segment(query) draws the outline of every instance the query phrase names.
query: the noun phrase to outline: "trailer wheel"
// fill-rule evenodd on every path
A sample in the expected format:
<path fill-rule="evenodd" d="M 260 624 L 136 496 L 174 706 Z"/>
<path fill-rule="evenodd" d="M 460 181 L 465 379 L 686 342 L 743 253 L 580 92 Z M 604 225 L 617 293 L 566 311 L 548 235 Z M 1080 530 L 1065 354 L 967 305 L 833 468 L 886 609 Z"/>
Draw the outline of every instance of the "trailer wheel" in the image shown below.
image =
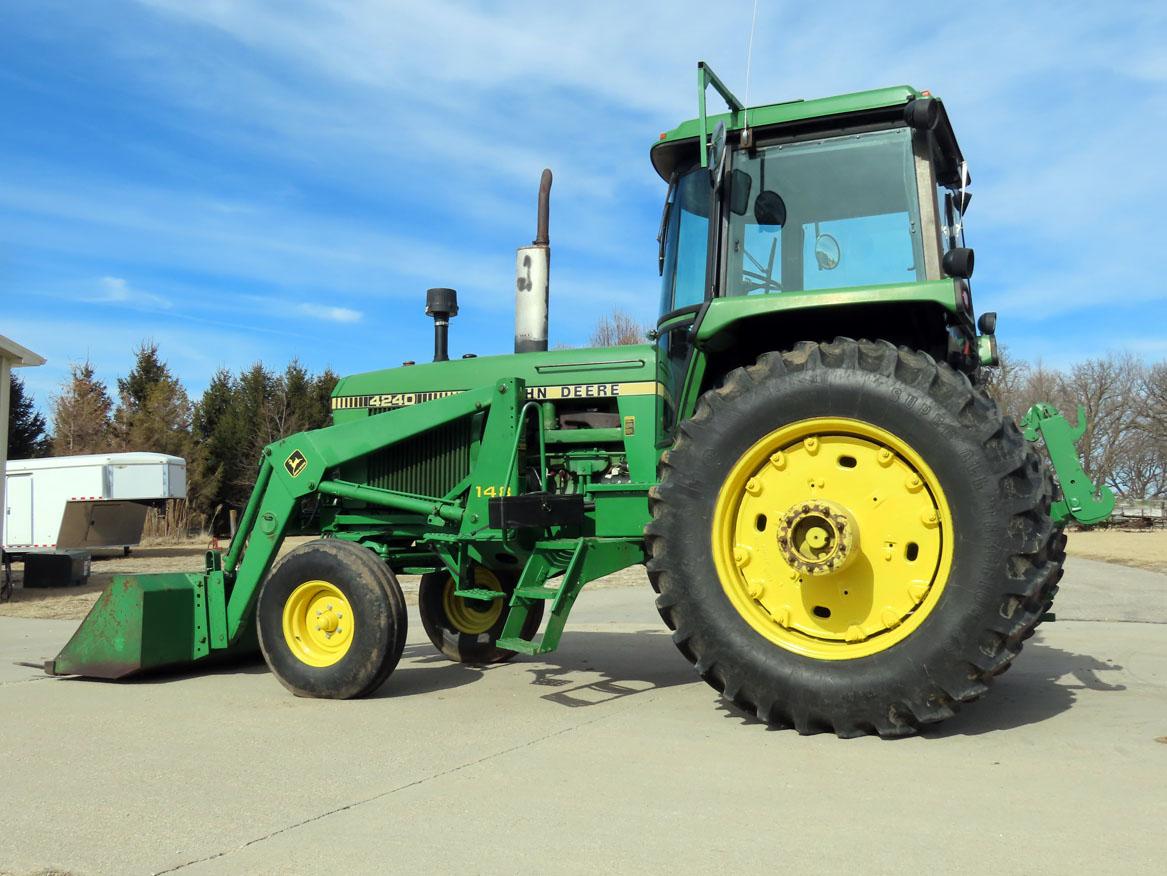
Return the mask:
<path fill-rule="evenodd" d="M 713 687 L 763 721 L 807 733 L 905 735 L 952 715 L 962 703 L 980 698 L 991 678 L 1010 664 L 1036 620 L 1057 565 L 1051 555 L 1050 485 L 1041 461 L 1016 428 L 967 378 L 922 353 L 878 342 L 839 339 L 829 344 L 807 343 L 729 373 L 721 386 L 704 394 L 662 461 L 660 483 L 650 496 L 654 519 L 648 528 L 650 577 L 659 595 L 657 605 L 679 648 Z"/>
<path fill-rule="evenodd" d="M 517 582 L 514 575 L 491 570 L 479 565 L 474 566 L 474 587 L 502 592 L 505 597 L 492 600 L 478 600 L 456 596 L 453 577 L 445 572 L 428 573 L 422 577 L 419 589 L 419 611 L 424 628 L 434 646 L 451 661 L 475 664 L 488 664 L 504 662 L 514 657 L 517 652 L 499 648 L 495 644 L 505 624 L 509 597 Z M 537 632 L 543 616 L 543 603 L 536 603 L 529 611 L 521 633 L 522 638 L 529 639 Z"/>
<path fill-rule="evenodd" d="M 256 613 L 260 648 L 272 672 L 282 684 L 298 696 L 345 699 L 368 695 L 380 687 L 399 663 L 408 630 L 405 603 L 400 587 L 391 569 L 366 547 L 339 540 L 316 540 L 296 548 L 278 561 L 261 589 Z"/>

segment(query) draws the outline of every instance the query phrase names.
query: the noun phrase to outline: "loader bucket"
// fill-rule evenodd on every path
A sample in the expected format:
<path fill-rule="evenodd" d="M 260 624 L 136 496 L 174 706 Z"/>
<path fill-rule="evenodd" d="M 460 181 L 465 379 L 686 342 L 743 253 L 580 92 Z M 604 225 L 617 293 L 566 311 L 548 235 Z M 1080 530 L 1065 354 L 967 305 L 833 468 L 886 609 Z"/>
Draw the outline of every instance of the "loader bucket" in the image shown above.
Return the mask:
<path fill-rule="evenodd" d="M 155 669 L 185 666 L 208 655 L 207 611 L 204 601 L 203 575 L 199 573 L 164 573 L 115 577 L 57 657 L 44 666 L 49 675 L 77 675 L 106 679 L 119 679 Z M 242 643 L 231 652 L 246 650 L 246 645 Z"/>

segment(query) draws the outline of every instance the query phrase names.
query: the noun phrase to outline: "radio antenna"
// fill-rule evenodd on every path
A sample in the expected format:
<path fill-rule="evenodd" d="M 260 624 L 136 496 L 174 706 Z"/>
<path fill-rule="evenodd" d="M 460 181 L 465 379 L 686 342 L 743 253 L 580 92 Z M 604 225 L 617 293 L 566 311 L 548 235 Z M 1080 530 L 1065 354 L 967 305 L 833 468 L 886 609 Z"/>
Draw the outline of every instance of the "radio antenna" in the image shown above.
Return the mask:
<path fill-rule="evenodd" d="M 747 54 L 745 103 L 745 110 L 743 124 L 743 131 L 747 132 L 744 136 L 748 139 L 748 116 L 750 101 L 752 49 L 754 38 L 758 5 L 758 0 L 754 0 L 750 32 L 748 43 Z"/>

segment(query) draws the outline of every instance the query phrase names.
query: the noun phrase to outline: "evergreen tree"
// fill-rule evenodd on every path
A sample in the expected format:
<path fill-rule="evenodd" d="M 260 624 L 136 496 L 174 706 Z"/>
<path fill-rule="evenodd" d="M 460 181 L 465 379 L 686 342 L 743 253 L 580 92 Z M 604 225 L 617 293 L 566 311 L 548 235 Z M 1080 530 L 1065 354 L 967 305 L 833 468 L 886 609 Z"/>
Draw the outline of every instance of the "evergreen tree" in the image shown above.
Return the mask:
<path fill-rule="evenodd" d="M 216 373 L 195 408 L 192 423 L 192 447 L 189 468 L 191 475 L 189 494 L 197 510 L 209 516 L 222 503 L 240 506 L 246 503 L 254 483 L 262 450 L 268 444 L 294 433 L 323 427 L 329 423 L 331 393 L 339 377 L 328 368 L 321 375 L 312 375 L 299 361 L 293 360 L 281 374 L 272 373 L 259 361 L 235 377 L 224 368 Z"/>
<path fill-rule="evenodd" d="M 159 357 L 157 344 L 151 341 L 143 341 L 135 351 L 135 364 L 128 377 L 118 379 L 118 390 L 122 405 L 131 415 L 142 409 L 147 403 L 150 392 L 155 385 L 171 376 L 168 367 Z"/>
<path fill-rule="evenodd" d="M 235 410 L 236 382 L 228 370 L 220 369 L 214 376 L 194 410 L 192 425 L 193 448 L 188 467 L 191 475 L 188 490 L 189 497 L 197 511 L 210 515 L 225 498 L 226 486 L 236 479 L 235 468 L 238 464 L 238 449 L 243 439 L 243 422 Z"/>
<path fill-rule="evenodd" d="M 226 499 L 237 504 L 244 504 L 254 483 L 258 464 L 263 448 L 281 436 L 273 427 L 273 412 L 277 391 L 277 380 L 260 361 L 239 375 L 232 410 L 239 423 L 238 437 Z"/>
<path fill-rule="evenodd" d="M 53 424 L 52 451 L 55 456 L 103 452 L 111 449 L 111 411 L 113 406 L 106 385 L 96 378 L 91 363 L 70 363 L 70 377 L 63 385 L 60 394 L 52 398 Z"/>
<path fill-rule="evenodd" d="M 50 448 L 50 441 L 46 431 L 46 421 L 44 416 L 36 411 L 31 397 L 26 391 L 23 381 L 12 372 L 10 383 L 10 414 L 8 430 L 7 459 L 24 459 L 47 456 Z"/>
<path fill-rule="evenodd" d="M 330 367 L 326 367 L 324 371 L 316 378 L 313 388 L 314 396 L 314 409 L 317 419 L 313 423 L 312 428 L 318 428 L 328 425 L 331 420 L 331 395 L 340 378 Z"/>
<path fill-rule="evenodd" d="M 166 453 L 186 457 L 190 448 L 191 404 L 184 387 L 159 357 L 157 344 L 144 341 L 135 352 L 135 365 L 127 377 L 118 381 L 120 399 L 114 420 L 117 443 L 121 449 Z"/>

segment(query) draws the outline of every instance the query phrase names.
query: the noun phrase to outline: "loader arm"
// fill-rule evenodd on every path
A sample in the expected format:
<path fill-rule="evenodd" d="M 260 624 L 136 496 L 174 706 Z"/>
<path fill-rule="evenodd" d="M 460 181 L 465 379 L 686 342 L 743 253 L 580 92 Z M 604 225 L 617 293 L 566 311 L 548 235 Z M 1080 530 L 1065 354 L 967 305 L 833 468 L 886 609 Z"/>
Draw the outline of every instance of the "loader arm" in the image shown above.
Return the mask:
<path fill-rule="evenodd" d="M 207 551 L 205 572 L 116 576 L 60 654 L 45 666 L 49 674 L 74 674 L 115 679 L 145 670 L 184 664 L 218 653 L 235 653 L 255 648 L 253 617 L 259 590 L 276 557 L 299 499 L 316 493 L 357 499 L 391 509 L 423 515 L 436 527 L 457 527 L 468 513 L 478 514 L 486 526 L 485 500 L 456 501 L 349 483 L 329 478 L 329 473 L 343 464 L 475 413 L 487 412 L 483 443 L 511 448 L 526 390 L 522 379 L 509 378 L 473 390 L 357 420 L 292 435 L 264 448 L 256 483 L 227 552 Z M 513 490 L 519 478 L 506 453 L 485 453 L 477 470 L 493 484 L 509 478 Z"/>

